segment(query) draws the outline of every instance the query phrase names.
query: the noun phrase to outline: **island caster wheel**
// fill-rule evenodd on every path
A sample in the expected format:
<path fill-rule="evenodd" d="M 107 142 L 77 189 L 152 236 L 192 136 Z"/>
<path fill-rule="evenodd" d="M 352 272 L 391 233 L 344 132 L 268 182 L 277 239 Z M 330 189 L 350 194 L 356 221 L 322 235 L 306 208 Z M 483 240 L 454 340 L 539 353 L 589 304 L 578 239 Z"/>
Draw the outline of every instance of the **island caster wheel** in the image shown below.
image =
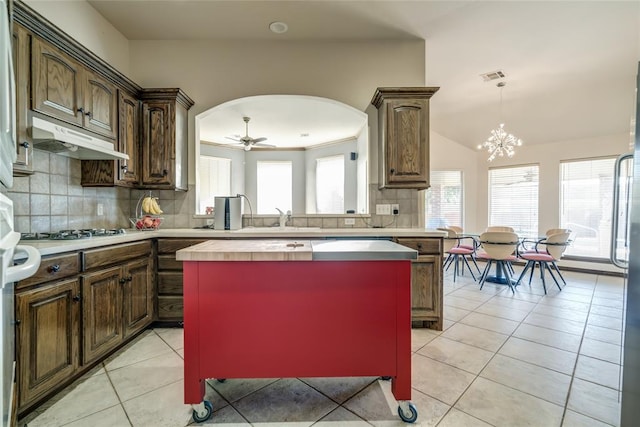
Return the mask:
<path fill-rule="evenodd" d="M 204 411 L 200 412 L 199 412 L 195 409 L 193 410 L 192 415 L 193 420 L 197 423 L 201 423 L 206 421 L 207 420 L 211 417 L 213 411 L 213 407 L 211 403 L 211 402 L 205 400 L 203 403 L 204 407 Z"/>
<path fill-rule="evenodd" d="M 402 405 L 398 405 L 398 414 L 399 416 L 402 420 L 403 421 L 407 423 L 413 423 L 417 420 L 418 414 L 416 406 L 412 403 L 410 402 L 406 405 L 410 412 L 410 416 L 409 414 L 408 416 L 404 409 L 403 411 Z"/>

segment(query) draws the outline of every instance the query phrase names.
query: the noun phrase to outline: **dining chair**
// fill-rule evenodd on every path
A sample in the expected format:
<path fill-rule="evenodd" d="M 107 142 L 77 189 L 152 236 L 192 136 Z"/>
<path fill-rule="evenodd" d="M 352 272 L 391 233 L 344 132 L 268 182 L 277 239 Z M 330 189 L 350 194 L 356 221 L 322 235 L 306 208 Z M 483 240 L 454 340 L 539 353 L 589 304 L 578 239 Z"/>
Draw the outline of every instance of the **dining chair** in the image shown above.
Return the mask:
<path fill-rule="evenodd" d="M 478 246 L 477 242 L 471 237 L 466 237 L 460 241 L 459 246 L 462 247 L 468 248 L 474 250 L 474 254 Z M 456 226 L 448 226 L 448 228 L 455 231 L 458 235 L 459 236 L 463 234 L 464 234 L 463 229 L 462 227 Z M 465 239 L 469 239 L 472 241 L 471 244 L 467 243 L 464 242 Z"/>
<path fill-rule="evenodd" d="M 545 270 L 548 270 L 559 290 L 563 290 L 552 271 L 555 270 L 562 281 L 566 286 L 566 282 L 561 273 L 556 263 L 561 257 L 569 244 L 570 232 L 559 232 L 561 233 L 552 234 L 541 240 L 539 244 L 544 246 L 544 251 L 539 248 L 526 251 L 520 254 L 520 258 L 527 261 L 526 265 L 517 281 L 516 285 L 518 285 L 528 270 L 531 269 L 529 277 L 529 284 L 531 284 L 533 273 L 537 264 L 540 270 L 540 275 L 545 294 L 547 293 L 545 277 Z"/>
<path fill-rule="evenodd" d="M 536 252 L 540 252 L 545 253 L 546 251 L 544 240 L 548 237 L 554 234 L 563 233 L 571 233 L 572 230 L 564 228 L 555 228 L 549 229 L 545 232 L 545 237 L 536 239 L 523 239 L 522 242 L 523 244 L 521 245 L 522 249 L 520 253 Z"/>
<path fill-rule="evenodd" d="M 509 232 L 513 233 L 514 231 L 515 230 L 511 227 L 507 226 L 488 226 L 485 231 L 488 232 Z"/>
<path fill-rule="evenodd" d="M 516 255 L 519 242 L 518 236 L 515 232 L 501 231 L 489 231 L 481 234 L 479 239 L 483 252 L 481 257 L 488 261 L 480 280 L 480 290 L 484 285 L 485 281 L 489 278 L 489 274 L 492 264 L 496 263 L 496 274 L 495 281 L 500 282 L 504 281 L 515 294 L 514 283 L 511 276 L 513 273 L 508 264 L 517 259 Z"/>
<path fill-rule="evenodd" d="M 443 264 L 443 269 L 447 270 L 454 264 L 453 280 L 455 284 L 457 274 L 464 274 L 464 265 L 466 265 L 474 281 L 476 280 L 476 278 L 467 259 L 469 256 L 480 275 L 480 271 L 475 258 L 476 245 L 474 244 L 469 245 L 460 243 L 466 239 L 472 239 L 471 237 L 461 236 L 453 228 L 438 228 L 439 230 L 447 232 L 447 234 L 443 240 L 443 251 L 447 256 Z"/>

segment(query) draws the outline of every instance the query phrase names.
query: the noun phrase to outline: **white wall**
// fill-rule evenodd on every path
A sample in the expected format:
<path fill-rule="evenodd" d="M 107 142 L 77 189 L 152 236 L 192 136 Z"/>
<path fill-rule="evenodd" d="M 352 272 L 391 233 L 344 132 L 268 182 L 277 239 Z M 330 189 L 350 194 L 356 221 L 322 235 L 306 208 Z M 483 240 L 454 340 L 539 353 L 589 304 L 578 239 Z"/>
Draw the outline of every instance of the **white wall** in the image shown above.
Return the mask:
<path fill-rule="evenodd" d="M 104 60 L 125 75 L 129 77 L 130 64 L 129 41 L 107 21 L 90 5 L 84 0 L 23 0 L 26 4 L 99 57 Z"/>

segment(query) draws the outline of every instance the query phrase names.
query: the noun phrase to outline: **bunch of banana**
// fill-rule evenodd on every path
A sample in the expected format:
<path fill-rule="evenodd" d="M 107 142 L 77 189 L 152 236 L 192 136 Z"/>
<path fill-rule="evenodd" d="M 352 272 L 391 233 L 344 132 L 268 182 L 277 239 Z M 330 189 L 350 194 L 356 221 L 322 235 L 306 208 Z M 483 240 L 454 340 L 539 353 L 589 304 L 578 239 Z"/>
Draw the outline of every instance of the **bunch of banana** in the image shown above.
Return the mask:
<path fill-rule="evenodd" d="M 157 201 L 157 198 L 155 197 L 146 196 L 142 201 L 142 210 L 147 213 L 154 215 L 162 214 L 163 212 L 160 207 Z"/>

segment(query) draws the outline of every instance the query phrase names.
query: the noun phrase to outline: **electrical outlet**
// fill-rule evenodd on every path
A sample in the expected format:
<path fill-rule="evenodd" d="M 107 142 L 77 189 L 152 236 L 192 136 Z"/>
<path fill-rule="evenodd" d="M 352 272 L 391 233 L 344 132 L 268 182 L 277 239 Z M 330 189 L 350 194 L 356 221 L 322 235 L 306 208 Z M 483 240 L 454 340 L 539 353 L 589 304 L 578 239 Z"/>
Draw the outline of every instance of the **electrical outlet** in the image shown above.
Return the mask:
<path fill-rule="evenodd" d="M 206 225 L 210 226 L 214 224 L 214 219 L 206 219 Z"/>
<path fill-rule="evenodd" d="M 96 210 L 97 216 L 103 216 L 104 214 L 104 205 L 102 203 L 98 203 L 97 205 L 97 209 Z"/>
<path fill-rule="evenodd" d="M 346 225 L 355 225 L 355 218 L 345 218 L 344 223 Z"/>
<path fill-rule="evenodd" d="M 399 204 L 391 204 L 391 213 L 394 215 L 399 215 Z"/>
<path fill-rule="evenodd" d="M 389 204 L 376 204 L 376 215 L 390 215 L 391 213 L 391 205 Z"/>

